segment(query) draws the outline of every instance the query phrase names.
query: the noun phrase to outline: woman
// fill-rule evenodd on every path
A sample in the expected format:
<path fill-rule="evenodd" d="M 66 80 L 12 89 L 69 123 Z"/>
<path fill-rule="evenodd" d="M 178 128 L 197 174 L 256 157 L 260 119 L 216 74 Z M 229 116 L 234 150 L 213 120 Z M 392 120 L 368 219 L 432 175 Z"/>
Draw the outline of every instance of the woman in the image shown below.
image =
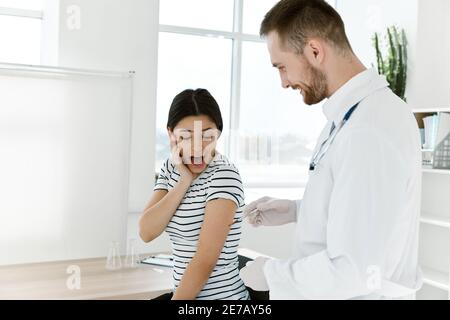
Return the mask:
<path fill-rule="evenodd" d="M 173 278 L 174 282 L 174 292 L 158 299 L 230 299 L 234 300 L 249 299 L 249 294 L 239 275 L 237 251 L 241 234 L 242 212 L 244 205 L 244 195 L 242 183 L 238 170 L 227 158 L 216 151 L 215 147 L 223 127 L 222 118 L 218 104 L 206 89 L 184 90 L 174 98 L 169 113 L 167 125 L 168 133 L 171 143 L 172 157 L 164 162 L 155 186 L 153 195 L 140 220 L 140 236 L 147 243 L 156 238 L 165 230 L 169 235 L 172 245 L 174 260 Z"/>

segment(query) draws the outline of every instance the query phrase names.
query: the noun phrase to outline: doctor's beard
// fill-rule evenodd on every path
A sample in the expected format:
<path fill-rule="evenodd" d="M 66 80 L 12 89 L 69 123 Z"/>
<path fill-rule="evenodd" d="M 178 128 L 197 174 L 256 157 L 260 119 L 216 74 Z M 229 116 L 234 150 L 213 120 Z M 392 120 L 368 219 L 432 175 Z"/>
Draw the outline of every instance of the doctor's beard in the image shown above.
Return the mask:
<path fill-rule="evenodd" d="M 303 84 L 303 93 L 304 103 L 308 105 L 313 105 L 319 103 L 327 97 L 327 82 L 325 74 L 321 71 L 313 67 L 310 63 L 305 60 L 307 64 L 307 69 L 306 73 L 309 75 L 310 83 L 309 85 Z"/>

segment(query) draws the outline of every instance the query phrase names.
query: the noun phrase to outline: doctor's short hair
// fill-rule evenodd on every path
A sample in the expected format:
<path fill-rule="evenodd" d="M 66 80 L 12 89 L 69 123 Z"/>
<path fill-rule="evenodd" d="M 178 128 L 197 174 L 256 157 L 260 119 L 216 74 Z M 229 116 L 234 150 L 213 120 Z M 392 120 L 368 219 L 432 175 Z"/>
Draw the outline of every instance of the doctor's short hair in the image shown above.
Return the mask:
<path fill-rule="evenodd" d="M 261 24 L 260 33 L 261 37 L 267 36 L 270 32 L 275 31 L 279 36 L 283 46 L 287 45 L 298 54 L 302 54 L 306 45 L 308 40 L 315 37 L 325 40 L 344 54 L 349 52 L 353 52 L 345 31 L 345 27 L 342 19 L 337 11 L 329 4 L 324 0 L 281 0 L 266 14 Z"/>
<path fill-rule="evenodd" d="M 180 121 L 185 118 L 191 116 L 197 116 L 204 115 L 209 117 L 215 124 L 221 133 L 223 129 L 223 122 L 220 108 L 217 102 L 208 90 L 200 88 L 195 90 L 191 89 L 185 90 L 176 95 L 170 107 L 167 124 L 167 128 L 173 130 Z"/>

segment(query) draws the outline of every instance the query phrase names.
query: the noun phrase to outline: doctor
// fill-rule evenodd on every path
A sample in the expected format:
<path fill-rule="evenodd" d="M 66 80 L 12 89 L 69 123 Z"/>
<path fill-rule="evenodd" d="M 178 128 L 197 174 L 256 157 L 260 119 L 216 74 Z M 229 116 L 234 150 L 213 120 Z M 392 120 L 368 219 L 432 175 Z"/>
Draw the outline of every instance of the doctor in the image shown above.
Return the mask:
<path fill-rule="evenodd" d="M 342 19 L 334 9 L 323 0 L 281 0 L 267 13 L 262 23 L 260 33 L 266 38 L 272 64 L 278 69 L 283 87 L 298 90 L 306 104 L 314 105 L 328 98 L 322 109 L 328 121 L 319 138 L 311 160 L 308 183 L 302 200 L 292 201 L 265 197 L 247 205 L 245 212 L 248 222 L 255 226 L 274 226 L 296 222 L 293 252 L 289 259 L 271 259 L 259 258 L 240 271 L 247 286 L 257 290 L 270 290 L 270 299 L 359 299 L 414 298 L 414 293 L 421 285 L 421 274 L 418 265 L 418 238 L 421 180 L 421 157 L 419 131 L 409 106 L 392 92 L 385 79 L 372 69 L 367 70 L 353 52 L 346 35 Z"/>

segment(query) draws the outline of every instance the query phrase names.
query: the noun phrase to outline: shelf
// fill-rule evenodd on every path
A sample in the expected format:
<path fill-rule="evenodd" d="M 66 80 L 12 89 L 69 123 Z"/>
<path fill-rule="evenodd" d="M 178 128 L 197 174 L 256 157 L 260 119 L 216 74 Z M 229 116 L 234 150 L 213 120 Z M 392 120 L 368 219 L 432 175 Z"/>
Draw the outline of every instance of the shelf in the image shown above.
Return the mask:
<path fill-rule="evenodd" d="M 450 175 L 450 170 L 440 169 L 424 168 L 422 168 L 422 172 L 425 173 L 442 174 Z"/>
<path fill-rule="evenodd" d="M 438 271 L 428 267 L 424 267 L 422 266 L 421 268 L 423 272 L 423 281 L 424 283 L 437 288 L 444 290 L 449 290 L 449 274 L 448 274 L 444 272 Z"/>
<path fill-rule="evenodd" d="M 426 214 L 422 213 L 420 220 L 421 223 L 429 224 L 446 228 L 450 228 L 450 218 L 442 217 L 442 216 Z"/>
<path fill-rule="evenodd" d="M 429 113 L 446 112 L 450 112 L 450 108 L 444 108 L 446 107 L 439 108 L 440 107 L 436 108 L 428 108 L 420 109 L 416 108 L 412 110 L 414 114 L 415 113 Z"/>

